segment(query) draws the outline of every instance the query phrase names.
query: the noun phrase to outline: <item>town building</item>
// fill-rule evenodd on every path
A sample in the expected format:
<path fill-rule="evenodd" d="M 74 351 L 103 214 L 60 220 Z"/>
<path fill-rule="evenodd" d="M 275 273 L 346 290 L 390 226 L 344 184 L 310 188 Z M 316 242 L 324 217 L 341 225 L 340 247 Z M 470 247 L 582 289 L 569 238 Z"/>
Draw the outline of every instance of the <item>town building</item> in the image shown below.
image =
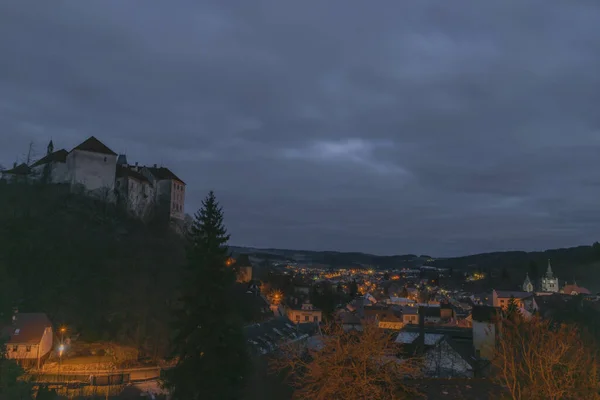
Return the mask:
<path fill-rule="evenodd" d="M 566 284 L 560 291 L 560 293 L 567 294 L 575 296 L 580 294 L 589 295 L 592 293 L 587 289 L 583 287 L 578 286 L 576 282 L 573 282 L 573 284 Z"/>
<path fill-rule="evenodd" d="M 534 294 L 529 292 L 516 291 L 512 291 L 492 290 L 492 306 L 501 308 L 506 310 L 512 298 L 518 308 L 524 310 L 528 312 L 532 312 L 537 309 L 537 305 L 535 301 Z"/>
<path fill-rule="evenodd" d="M 545 274 L 542 278 L 540 287 L 542 292 L 557 293 L 559 290 L 559 285 L 558 278 L 554 277 L 550 262 L 548 259 L 548 265 L 547 270 Z"/>
<path fill-rule="evenodd" d="M 39 368 L 49 355 L 53 344 L 53 334 L 52 325 L 45 313 L 15 313 L 11 324 L 2 329 L 2 336 L 6 338 L 5 345 L 7 358 L 15 360 L 24 367 L 35 367 Z"/>
<path fill-rule="evenodd" d="M 496 346 L 496 342 L 501 328 L 501 313 L 500 308 L 496 307 L 481 305 L 477 305 L 473 307 L 472 318 L 472 324 L 473 344 L 477 357 L 489 360 L 493 359 Z"/>
<path fill-rule="evenodd" d="M 522 286 L 523 291 L 526 292 L 532 293 L 534 291 L 534 287 L 529 277 L 529 276 L 528 272 Z"/>
<path fill-rule="evenodd" d="M 289 320 L 297 324 L 300 323 L 320 323 L 322 320 L 322 311 L 309 303 L 305 303 L 298 307 L 288 307 L 287 312 L 287 316 Z"/>

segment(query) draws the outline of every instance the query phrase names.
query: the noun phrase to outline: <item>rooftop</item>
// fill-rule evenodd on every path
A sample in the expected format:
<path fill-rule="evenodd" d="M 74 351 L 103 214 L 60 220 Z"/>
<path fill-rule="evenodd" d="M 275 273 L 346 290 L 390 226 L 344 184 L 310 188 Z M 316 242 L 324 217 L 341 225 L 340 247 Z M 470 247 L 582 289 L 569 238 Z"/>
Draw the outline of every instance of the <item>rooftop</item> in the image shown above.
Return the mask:
<path fill-rule="evenodd" d="M 118 155 L 92 135 L 91 137 L 86 140 L 71 150 L 72 151 L 77 150 L 110 155 Z"/>
<path fill-rule="evenodd" d="M 52 325 L 46 314 L 42 313 L 18 313 L 13 324 L 6 326 L 2 330 L 2 334 L 4 337 L 8 337 L 7 344 L 38 344 L 43 336 L 44 332 L 47 327 L 52 327 Z"/>
<path fill-rule="evenodd" d="M 306 339 L 315 331 L 315 325 L 311 324 L 302 324 L 294 325 L 287 317 L 279 317 L 267 321 L 263 323 L 250 325 L 244 328 L 244 334 L 249 344 L 257 351 L 262 354 L 266 354 L 275 350 L 282 343 L 295 340 Z"/>
<path fill-rule="evenodd" d="M 516 299 L 523 299 L 534 296 L 533 295 L 533 293 L 526 292 L 520 291 L 511 291 L 497 290 L 493 290 L 495 291 L 498 298 L 508 298 L 513 297 Z"/>
<path fill-rule="evenodd" d="M 27 175 L 31 172 L 30 167 L 26 165 L 28 164 L 23 163 L 21 164 L 16 166 L 11 169 L 2 171 L 4 173 L 16 175 Z"/>
<path fill-rule="evenodd" d="M 66 150 L 62 149 L 57 151 L 56 151 L 42 158 L 30 166 L 33 167 L 31 168 L 38 166 L 53 162 L 65 163 L 68 153 Z"/>
<path fill-rule="evenodd" d="M 155 179 L 160 180 L 176 180 L 185 185 L 185 183 L 170 170 L 168 168 L 164 167 L 145 167 L 152 175 Z"/>
<path fill-rule="evenodd" d="M 135 179 L 141 182 L 150 182 L 147 177 L 146 177 L 142 174 L 141 173 L 130 168 L 122 165 L 117 165 L 116 172 L 117 179 L 118 178 L 128 177 L 134 179 Z"/>

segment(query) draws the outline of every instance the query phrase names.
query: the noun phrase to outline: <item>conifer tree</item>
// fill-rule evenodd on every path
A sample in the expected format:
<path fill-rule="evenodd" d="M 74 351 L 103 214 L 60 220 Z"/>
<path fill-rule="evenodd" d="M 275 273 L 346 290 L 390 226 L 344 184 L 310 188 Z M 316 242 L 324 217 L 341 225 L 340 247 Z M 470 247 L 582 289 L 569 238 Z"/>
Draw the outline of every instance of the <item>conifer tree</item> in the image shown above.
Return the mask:
<path fill-rule="evenodd" d="M 165 385 L 171 392 L 174 400 L 184 400 L 237 399 L 243 382 L 247 364 L 246 346 L 241 323 L 230 298 L 228 289 L 235 283 L 235 274 L 231 267 L 225 265 L 229 255 L 227 244 L 229 237 L 223 223 L 223 213 L 212 190 L 202 203 L 202 207 L 195 215 L 195 220 L 190 232 L 187 269 L 181 289 L 181 297 L 176 316 L 175 335 L 173 339 L 173 347 L 178 360 L 177 365 L 166 373 Z"/>

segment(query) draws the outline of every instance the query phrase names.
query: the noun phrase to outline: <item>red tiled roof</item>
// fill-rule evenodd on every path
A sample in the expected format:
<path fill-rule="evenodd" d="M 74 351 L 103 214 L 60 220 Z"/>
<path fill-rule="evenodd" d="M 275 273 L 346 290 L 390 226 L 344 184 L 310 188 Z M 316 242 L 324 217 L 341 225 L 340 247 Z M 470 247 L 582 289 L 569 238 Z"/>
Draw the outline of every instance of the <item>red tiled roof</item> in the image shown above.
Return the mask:
<path fill-rule="evenodd" d="M 52 162 L 56 162 L 65 163 L 68 153 L 66 150 L 62 149 L 47 155 L 33 164 L 32 164 L 31 168 L 41 165 L 46 164 Z"/>
<path fill-rule="evenodd" d="M 92 136 L 79 145 L 70 151 L 78 150 L 111 155 L 118 155 L 93 136 Z"/>
<path fill-rule="evenodd" d="M 17 315 L 15 323 L 5 327 L 2 331 L 3 336 L 9 337 L 5 344 L 38 344 L 41 340 L 46 328 L 53 326 L 45 313 L 19 313 Z"/>
<path fill-rule="evenodd" d="M 591 293 L 588 289 L 574 285 L 567 285 L 562 289 L 563 293 L 568 294 L 572 294 L 570 293 L 575 292 L 581 294 L 591 294 Z"/>

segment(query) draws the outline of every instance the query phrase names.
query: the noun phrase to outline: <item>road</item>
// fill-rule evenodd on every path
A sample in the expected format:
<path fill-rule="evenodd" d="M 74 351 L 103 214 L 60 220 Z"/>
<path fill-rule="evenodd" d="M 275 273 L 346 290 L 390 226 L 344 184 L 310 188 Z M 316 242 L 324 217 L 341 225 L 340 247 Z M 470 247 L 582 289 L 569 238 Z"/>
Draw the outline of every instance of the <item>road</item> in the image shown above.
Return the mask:
<path fill-rule="evenodd" d="M 50 372 L 39 374 L 34 373 L 30 374 L 36 382 L 53 382 L 78 381 L 89 382 L 89 376 L 92 375 L 101 376 L 123 374 L 129 374 L 131 382 L 138 382 L 150 380 L 157 380 L 160 376 L 161 368 L 157 366 L 155 367 L 132 368 L 109 371 L 86 371 L 85 373 L 79 372 L 65 372 L 61 371 L 59 375 L 55 372 Z"/>

